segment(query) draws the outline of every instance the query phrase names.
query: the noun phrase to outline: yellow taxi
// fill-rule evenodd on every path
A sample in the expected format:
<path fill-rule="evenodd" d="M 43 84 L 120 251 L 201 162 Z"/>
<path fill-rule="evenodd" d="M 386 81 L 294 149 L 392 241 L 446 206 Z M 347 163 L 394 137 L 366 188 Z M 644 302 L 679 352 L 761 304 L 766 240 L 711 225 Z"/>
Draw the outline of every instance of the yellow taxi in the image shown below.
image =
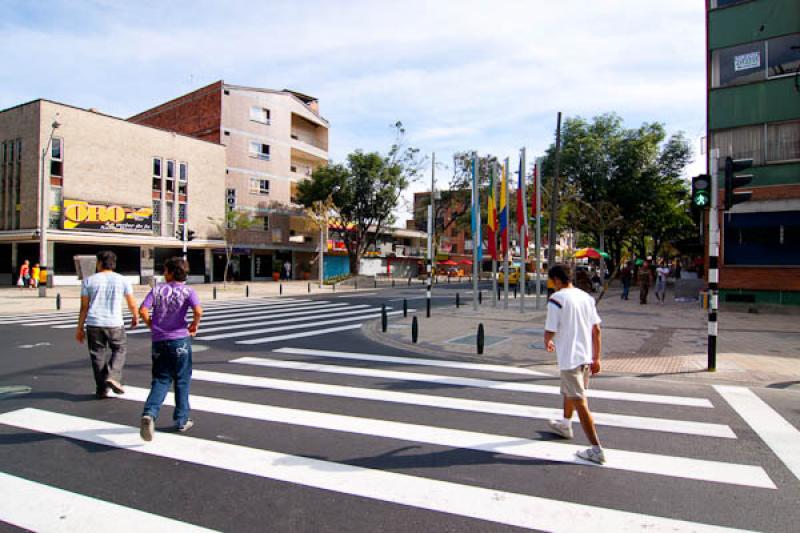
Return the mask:
<path fill-rule="evenodd" d="M 517 265 L 509 265 L 509 285 L 517 285 L 519 282 L 521 268 Z M 497 275 L 498 284 L 504 284 L 505 280 L 505 275 L 501 267 L 498 272 Z M 530 282 L 531 281 L 535 280 L 535 273 L 526 270 L 526 280 Z"/>

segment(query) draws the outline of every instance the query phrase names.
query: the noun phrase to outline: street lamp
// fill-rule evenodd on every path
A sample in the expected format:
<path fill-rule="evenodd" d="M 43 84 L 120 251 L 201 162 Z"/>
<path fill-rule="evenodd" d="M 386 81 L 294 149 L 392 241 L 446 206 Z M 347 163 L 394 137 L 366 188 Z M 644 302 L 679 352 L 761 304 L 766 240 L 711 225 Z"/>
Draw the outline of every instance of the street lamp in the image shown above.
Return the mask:
<path fill-rule="evenodd" d="M 39 253 L 40 273 L 40 278 L 38 286 L 38 293 L 39 297 L 46 297 L 48 277 L 47 265 L 48 261 L 47 246 L 47 229 L 49 222 L 48 218 L 49 214 L 49 202 L 48 197 L 49 187 L 46 187 L 46 180 L 45 161 L 53 140 L 54 133 L 61 125 L 57 120 L 53 120 L 51 127 L 51 131 L 46 145 L 42 151 L 41 159 L 40 172 L 39 215 L 40 213 L 40 249 Z"/>

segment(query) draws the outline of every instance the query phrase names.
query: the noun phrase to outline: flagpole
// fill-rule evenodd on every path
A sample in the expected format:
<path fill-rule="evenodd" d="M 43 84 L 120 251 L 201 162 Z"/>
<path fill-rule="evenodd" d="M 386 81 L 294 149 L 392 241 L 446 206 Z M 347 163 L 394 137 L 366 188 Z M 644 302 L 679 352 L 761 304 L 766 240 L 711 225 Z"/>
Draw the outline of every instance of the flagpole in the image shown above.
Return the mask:
<path fill-rule="evenodd" d="M 496 308 L 498 299 L 497 274 L 497 221 L 492 219 L 492 222 L 495 226 L 491 236 L 494 241 L 492 244 L 494 252 L 492 256 L 492 306 Z M 494 200 L 497 198 L 497 183 L 495 179 L 496 173 L 496 163 L 492 161 L 489 168 L 490 176 L 491 195 Z M 496 205 L 493 200 L 494 214 L 489 209 L 488 217 L 496 217 Z"/>
<path fill-rule="evenodd" d="M 432 156 L 431 183 L 430 201 L 428 208 L 428 271 L 426 297 L 426 317 L 430 317 L 431 312 L 432 294 L 432 279 L 434 272 L 433 268 L 434 264 L 434 254 L 435 212 L 434 208 L 435 194 L 435 152 Z"/>
<path fill-rule="evenodd" d="M 474 154 L 472 164 L 472 228 L 473 250 L 473 295 L 472 299 L 474 312 L 478 310 L 478 284 L 480 239 L 480 214 L 479 197 L 477 189 L 477 154 Z"/>
<path fill-rule="evenodd" d="M 517 215 L 522 222 L 519 234 L 521 251 L 520 255 L 521 259 L 520 280 L 520 312 L 525 313 L 525 297 L 527 285 L 526 272 L 527 249 L 528 231 L 526 196 L 525 192 L 526 182 L 525 176 L 526 168 L 526 150 L 524 146 L 521 150 L 520 161 L 520 171 L 519 182 L 520 190 L 518 193 L 521 198 L 521 205 L 517 207 L 523 211 Z"/>
<path fill-rule="evenodd" d="M 535 241 L 536 263 L 536 309 L 540 309 L 541 281 L 541 170 L 542 158 L 538 158 L 535 166 L 534 177 L 536 201 L 536 232 Z"/>
<path fill-rule="evenodd" d="M 508 180 L 508 173 L 510 161 L 508 157 L 504 161 L 503 179 L 504 187 L 501 187 L 501 196 L 502 194 L 505 207 L 505 213 L 503 214 L 505 225 L 505 235 L 502 237 L 504 241 L 503 246 L 504 283 L 504 296 L 503 309 L 508 310 L 509 298 L 509 236 L 510 231 L 509 224 L 509 209 Z"/>

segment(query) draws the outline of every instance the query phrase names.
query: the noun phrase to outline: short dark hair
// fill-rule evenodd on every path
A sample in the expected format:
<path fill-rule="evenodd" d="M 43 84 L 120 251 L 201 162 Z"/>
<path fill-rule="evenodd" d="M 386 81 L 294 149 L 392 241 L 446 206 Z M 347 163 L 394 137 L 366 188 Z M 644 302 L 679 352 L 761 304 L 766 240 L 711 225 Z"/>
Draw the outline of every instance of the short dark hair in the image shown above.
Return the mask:
<path fill-rule="evenodd" d="M 97 261 L 100 262 L 103 270 L 115 270 L 117 262 L 117 257 L 115 253 L 109 250 L 104 250 L 106 251 L 101 251 L 96 254 Z"/>
<path fill-rule="evenodd" d="M 174 280 L 182 282 L 186 280 L 188 276 L 189 266 L 187 262 L 181 257 L 176 256 L 170 258 L 165 261 L 164 266 L 165 271 L 171 274 Z"/>
<path fill-rule="evenodd" d="M 548 270 L 548 278 L 561 281 L 564 284 L 569 284 L 571 277 L 571 270 L 569 266 L 565 264 L 556 264 Z"/>

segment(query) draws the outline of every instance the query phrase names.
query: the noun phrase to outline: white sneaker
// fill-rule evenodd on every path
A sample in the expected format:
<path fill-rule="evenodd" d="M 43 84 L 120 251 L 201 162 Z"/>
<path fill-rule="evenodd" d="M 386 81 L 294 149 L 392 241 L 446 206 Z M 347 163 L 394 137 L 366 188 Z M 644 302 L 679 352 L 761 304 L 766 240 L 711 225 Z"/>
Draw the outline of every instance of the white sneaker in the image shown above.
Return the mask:
<path fill-rule="evenodd" d="M 605 464 L 606 460 L 602 448 L 598 451 L 593 448 L 587 448 L 587 449 L 576 452 L 578 458 L 598 464 Z"/>
<path fill-rule="evenodd" d="M 562 437 L 566 439 L 573 439 L 573 432 L 571 424 L 566 424 L 559 420 L 549 420 L 548 423 L 550 428 L 555 432 Z"/>
<path fill-rule="evenodd" d="M 141 419 L 140 428 L 140 435 L 143 440 L 148 442 L 152 441 L 153 437 L 154 429 L 154 421 L 152 417 L 148 415 L 144 415 Z"/>

